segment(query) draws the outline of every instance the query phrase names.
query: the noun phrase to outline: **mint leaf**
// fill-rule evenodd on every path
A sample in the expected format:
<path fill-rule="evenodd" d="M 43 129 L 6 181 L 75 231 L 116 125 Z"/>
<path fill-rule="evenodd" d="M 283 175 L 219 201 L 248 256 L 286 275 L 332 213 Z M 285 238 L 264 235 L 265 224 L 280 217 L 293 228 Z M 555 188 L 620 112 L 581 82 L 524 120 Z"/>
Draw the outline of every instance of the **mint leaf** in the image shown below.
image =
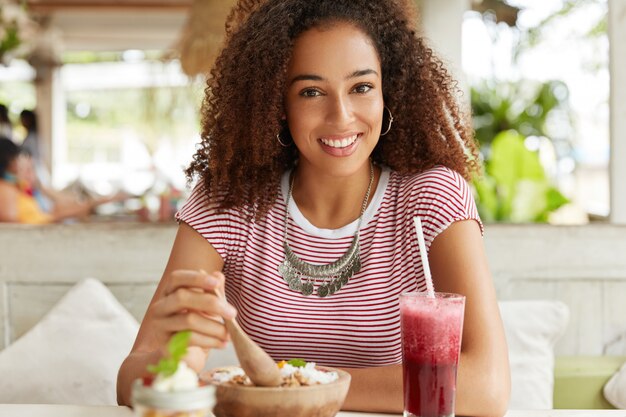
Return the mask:
<path fill-rule="evenodd" d="M 149 371 L 156 374 L 161 374 L 166 377 L 173 375 L 176 371 L 178 367 L 178 362 L 171 358 L 164 358 L 159 361 L 157 365 L 149 365 L 148 368 Z"/>
<path fill-rule="evenodd" d="M 186 354 L 189 341 L 191 337 L 191 331 L 183 331 L 177 333 L 173 335 L 168 344 L 167 348 L 170 356 L 178 362 Z"/>
<path fill-rule="evenodd" d="M 288 363 L 288 364 L 295 367 L 305 367 L 306 363 L 306 361 L 302 359 L 292 359 L 286 362 Z"/>
<path fill-rule="evenodd" d="M 166 377 L 173 375 L 178 368 L 178 365 L 181 359 L 185 356 L 191 335 L 191 331 L 182 331 L 173 335 L 167 345 L 167 349 L 169 356 L 160 360 L 156 365 L 148 365 L 147 370 L 154 374 L 161 374 Z"/>
<path fill-rule="evenodd" d="M 159 364 L 156 365 L 150 364 L 147 366 L 147 370 L 151 373 L 156 374 L 158 373 L 160 368 L 159 369 L 160 361 Z"/>

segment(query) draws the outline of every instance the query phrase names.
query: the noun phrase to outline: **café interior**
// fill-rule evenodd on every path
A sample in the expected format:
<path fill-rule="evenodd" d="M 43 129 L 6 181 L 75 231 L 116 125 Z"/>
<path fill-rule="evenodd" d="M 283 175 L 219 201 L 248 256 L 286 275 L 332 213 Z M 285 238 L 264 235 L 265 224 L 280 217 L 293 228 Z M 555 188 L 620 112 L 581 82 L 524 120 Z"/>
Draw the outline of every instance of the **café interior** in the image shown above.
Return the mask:
<path fill-rule="evenodd" d="M 131 347 L 143 315 L 164 270 L 178 228 L 174 216 L 191 191 L 182 171 L 198 142 L 198 114 L 207 75 L 223 41 L 225 19 L 235 0 L 26 0 L 19 3 L 33 28 L 28 44 L 2 54 L 0 98 L 15 114 L 26 107 L 36 110 L 40 138 L 51 187 L 77 200 L 115 196 L 85 216 L 49 225 L 0 224 L 0 367 L 9 378 L 0 378 L 0 415 L 62 415 L 131 416 L 130 410 L 116 406 L 115 387 L 117 368 Z M 485 222 L 484 242 L 507 337 L 513 386 L 508 416 L 624 416 L 626 401 L 626 256 L 626 171 L 626 25 L 626 0 L 605 0 L 610 81 L 608 132 L 611 152 L 607 169 L 609 201 L 607 213 L 590 213 L 582 223 Z M 483 13 L 488 10 L 498 23 L 515 20 L 519 9 L 514 1 L 484 0 L 414 0 L 419 16 L 419 28 L 444 58 L 463 89 L 470 90 L 463 75 L 463 19 L 469 11 Z M 222 366 L 238 361 L 232 348 L 211 357 L 209 366 Z M 378 414 L 340 412 L 339 416 L 374 416 Z M 42 378 L 37 384 L 29 373 L 35 369 Z M 1 8 L 12 2 L 0 0 Z M 86 341 L 77 346 L 72 340 Z"/>

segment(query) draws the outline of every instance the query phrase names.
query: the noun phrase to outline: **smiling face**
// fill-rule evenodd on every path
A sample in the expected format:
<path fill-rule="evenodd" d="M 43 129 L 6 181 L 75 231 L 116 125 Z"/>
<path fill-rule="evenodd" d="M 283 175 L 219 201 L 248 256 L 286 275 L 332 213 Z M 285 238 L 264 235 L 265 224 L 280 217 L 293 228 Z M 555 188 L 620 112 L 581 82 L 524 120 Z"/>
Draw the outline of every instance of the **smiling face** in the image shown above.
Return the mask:
<path fill-rule="evenodd" d="M 381 67 L 378 54 L 370 38 L 359 29 L 349 23 L 338 23 L 322 29 L 314 28 L 303 33 L 296 39 L 287 74 L 288 87 L 285 99 L 286 116 L 290 132 L 300 153 L 299 169 L 313 169 L 317 172 L 337 176 L 348 176 L 363 168 L 377 143 L 380 135 L 384 105 L 382 90 Z"/>

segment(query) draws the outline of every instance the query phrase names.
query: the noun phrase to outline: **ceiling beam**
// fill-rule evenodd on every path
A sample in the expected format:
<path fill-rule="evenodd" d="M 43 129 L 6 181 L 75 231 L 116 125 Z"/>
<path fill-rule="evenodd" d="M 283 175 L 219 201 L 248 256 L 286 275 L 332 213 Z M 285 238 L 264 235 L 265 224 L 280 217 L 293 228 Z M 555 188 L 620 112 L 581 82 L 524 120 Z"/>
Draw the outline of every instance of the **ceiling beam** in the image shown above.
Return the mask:
<path fill-rule="evenodd" d="M 87 10 L 91 9 L 126 10 L 130 9 L 153 10 L 186 10 L 191 7 L 193 0 L 27 0 L 27 6 L 29 10 L 35 13 L 49 13 L 62 10 L 75 9 L 79 9 Z"/>

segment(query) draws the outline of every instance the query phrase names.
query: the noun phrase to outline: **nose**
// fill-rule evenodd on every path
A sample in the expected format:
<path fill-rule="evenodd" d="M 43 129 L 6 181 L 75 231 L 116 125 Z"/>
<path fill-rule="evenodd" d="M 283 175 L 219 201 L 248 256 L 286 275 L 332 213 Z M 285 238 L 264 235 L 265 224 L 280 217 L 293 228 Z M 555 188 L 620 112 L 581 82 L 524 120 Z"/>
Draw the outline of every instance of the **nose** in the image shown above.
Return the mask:
<path fill-rule="evenodd" d="M 328 124 L 339 126 L 343 126 L 351 122 L 353 118 L 353 108 L 351 103 L 348 97 L 341 95 L 335 95 L 328 103 L 327 118 Z"/>

